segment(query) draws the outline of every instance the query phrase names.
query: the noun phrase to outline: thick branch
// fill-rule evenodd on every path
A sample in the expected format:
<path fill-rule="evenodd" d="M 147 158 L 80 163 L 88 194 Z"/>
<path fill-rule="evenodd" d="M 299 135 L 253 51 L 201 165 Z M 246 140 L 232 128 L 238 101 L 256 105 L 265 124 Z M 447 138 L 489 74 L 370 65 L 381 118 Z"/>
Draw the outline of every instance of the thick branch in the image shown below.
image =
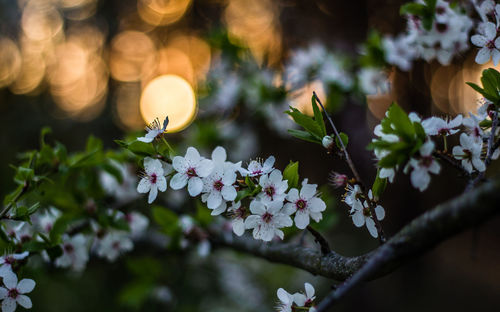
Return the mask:
<path fill-rule="evenodd" d="M 385 250 L 383 259 L 377 261 L 377 269 L 364 276 L 363 280 L 372 279 L 387 274 L 406 262 L 432 248 L 448 238 L 469 228 L 488 220 L 494 215 L 500 213 L 498 206 L 500 199 L 500 179 L 496 179 L 440 205 L 416 218 L 388 241 L 377 249 L 364 255 L 356 257 L 345 257 L 333 251 L 326 255 L 322 255 L 320 251 L 316 249 L 302 247 L 295 244 L 285 243 L 272 243 L 266 244 L 248 237 L 239 238 L 227 233 L 213 232 L 211 236 L 212 242 L 216 245 L 229 247 L 239 251 L 246 252 L 273 262 L 286 264 L 300 268 L 315 274 L 342 281 L 347 279 L 353 274 L 362 268 L 367 261 L 381 250 Z"/>

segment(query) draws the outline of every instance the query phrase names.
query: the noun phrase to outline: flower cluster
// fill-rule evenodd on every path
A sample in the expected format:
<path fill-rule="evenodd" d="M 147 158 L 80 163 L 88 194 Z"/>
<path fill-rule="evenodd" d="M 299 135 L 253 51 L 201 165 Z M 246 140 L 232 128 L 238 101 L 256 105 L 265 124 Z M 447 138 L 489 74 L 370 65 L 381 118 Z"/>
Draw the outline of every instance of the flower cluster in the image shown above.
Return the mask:
<path fill-rule="evenodd" d="M 379 221 L 383 220 L 385 216 L 385 211 L 383 207 L 375 203 L 371 189 L 368 194 L 368 198 L 365 197 L 359 184 L 348 184 L 346 188 L 347 192 L 344 196 L 344 202 L 351 207 L 350 211 L 350 215 L 355 226 L 358 227 L 366 226 L 371 236 L 377 239 L 378 235 L 378 231 L 376 227 L 374 217 Z M 371 212 L 370 205 L 373 205 L 375 213 L 375 217 Z"/>
<path fill-rule="evenodd" d="M 491 58 L 495 66 L 500 62 L 500 39 L 497 30 L 500 25 L 500 4 L 495 4 L 495 2 L 491 0 L 484 0 L 477 9 L 478 12 L 481 17 L 482 22 L 478 24 L 477 29 L 478 34 L 472 36 L 471 41 L 476 47 L 480 48 L 475 59 L 476 63 L 481 64 L 486 64 Z"/>
<path fill-rule="evenodd" d="M 228 161 L 225 149 L 221 147 L 214 148 L 210 159 L 202 157 L 194 147 L 188 147 L 185 156 L 175 156 L 172 160 L 173 175 L 170 181 L 170 187 L 176 191 L 187 186 L 189 195 L 193 197 L 199 196 L 214 216 L 226 213 L 232 217 L 233 232 L 237 235 L 242 235 L 246 229 L 252 229 L 254 239 L 270 241 L 276 236 L 283 239 L 284 234 L 281 228 L 292 226 L 294 222 L 299 229 L 305 229 L 312 219 L 318 223 L 322 218 L 322 213 L 326 208 L 326 204 L 318 197 L 316 184 L 309 184 L 307 179 L 303 179 L 301 189 L 289 188 L 288 181 L 283 179 L 282 171 L 274 168 L 275 158 L 271 156 L 263 162 L 255 160 L 251 161 L 246 168 L 241 167 L 241 162 L 235 163 Z M 156 197 L 156 189 L 161 190 L 166 189 L 166 182 L 160 160 L 154 160 L 147 157 L 144 161 L 146 175 L 139 184 L 138 190 L 148 190 L 140 184 L 148 184 L 150 190 L 149 203 Z M 249 199 L 249 205 L 241 205 L 244 198 Z M 157 187 L 153 190 L 154 184 L 162 183 Z M 293 222 L 291 218 L 295 214 Z"/>
<path fill-rule="evenodd" d="M 300 310 L 312 312 L 317 310 L 313 307 L 313 303 L 315 299 L 315 290 L 313 286 L 309 283 L 305 283 L 305 293 L 297 293 L 291 294 L 282 288 L 277 289 L 277 295 L 279 302 L 276 307 L 277 312 L 286 312 L 297 311 L 293 308 L 299 307 L 301 308 Z"/>

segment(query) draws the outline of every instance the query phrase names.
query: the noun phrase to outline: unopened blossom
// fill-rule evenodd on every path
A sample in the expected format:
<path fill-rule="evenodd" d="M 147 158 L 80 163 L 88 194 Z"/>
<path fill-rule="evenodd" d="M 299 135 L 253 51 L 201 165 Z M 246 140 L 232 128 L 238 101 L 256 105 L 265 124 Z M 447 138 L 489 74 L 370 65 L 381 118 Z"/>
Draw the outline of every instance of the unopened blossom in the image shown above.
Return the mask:
<path fill-rule="evenodd" d="M 169 122 L 168 116 L 164 119 L 163 126 L 160 125 L 160 122 L 158 118 L 157 118 L 149 125 L 144 129 L 147 131 L 146 136 L 137 138 L 137 140 L 142 142 L 149 143 L 153 141 L 156 138 L 160 137 L 166 130 L 166 128 Z"/>
<path fill-rule="evenodd" d="M 463 167 L 467 172 L 472 173 L 474 170 L 474 168 L 479 171 L 482 172 L 486 170 L 485 163 L 481 159 L 482 142 L 478 142 L 472 137 L 464 133 L 462 133 L 460 137 L 460 146 L 454 146 L 452 152 L 454 157 L 460 160 Z"/>
<path fill-rule="evenodd" d="M 332 172 L 329 176 L 329 181 L 331 185 L 333 185 L 334 188 L 338 188 L 343 187 L 347 185 L 348 179 L 347 175 L 338 173 L 336 172 Z"/>
<path fill-rule="evenodd" d="M 258 160 L 252 160 L 249 164 L 247 169 L 242 168 L 240 169 L 240 173 L 244 176 L 254 177 L 259 176 L 270 173 L 274 168 L 274 164 L 275 160 L 274 156 L 270 156 L 262 163 Z"/>
<path fill-rule="evenodd" d="M 97 242 L 97 246 L 96 251 L 98 256 L 105 258 L 109 261 L 114 261 L 122 254 L 133 249 L 133 243 L 128 234 L 128 233 L 120 231 L 109 231 Z"/>
<path fill-rule="evenodd" d="M 284 205 L 285 210 L 291 210 L 296 211 L 294 219 L 295 225 L 300 229 L 305 229 L 309 224 L 310 218 L 317 222 L 319 222 L 322 218 L 322 213 L 326 208 L 324 201 L 317 196 L 317 184 L 307 184 L 308 180 L 304 178 L 300 192 L 295 188 L 291 189 L 286 196 L 287 203 Z"/>
<path fill-rule="evenodd" d="M 313 286 L 309 283 L 306 282 L 304 285 L 305 289 L 305 295 L 301 293 L 296 293 L 293 295 L 294 299 L 294 302 L 300 307 L 310 307 L 315 299 L 315 290 Z"/>
<path fill-rule="evenodd" d="M 214 167 L 213 162 L 200 156 L 199 152 L 194 147 L 188 147 L 185 157 L 177 156 L 173 158 L 172 166 L 177 172 L 172 178 L 170 182 L 172 189 L 177 190 L 183 188 L 187 183 L 189 194 L 194 197 L 200 194 L 203 189 L 203 183 L 202 179 L 210 175 Z"/>
<path fill-rule="evenodd" d="M 166 172 L 165 171 L 166 165 L 162 164 L 160 160 L 147 157 L 144 160 L 145 174 L 138 184 L 137 189 L 138 193 L 145 193 L 149 192 L 148 203 L 151 204 L 156 198 L 159 191 L 164 192 L 167 188 L 167 182 L 165 176 Z"/>
<path fill-rule="evenodd" d="M 277 296 L 280 302 L 277 304 L 276 309 L 279 312 L 290 312 L 292 311 L 292 307 L 294 303 L 294 296 L 282 288 L 277 289 Z"/>
<path fill-rule="evenodd" d="M 233 203 L 229 208 L 228 210 L 231 214 L 232 222 L 232 228 L 234 233 L 238 236 L 242 236 L 245 230 L 245 225 L 244 223 L 247 212 L 245 208 L 241 206 L 241 201 L 237 201 L 239 202 L 233 202 Z"/>
<path fill-rule="evenodd" d="M 264 241 L 271 241 L 276 235 L 283 240 L 284 234 L 280 229 L 280 228 L 292 226 L 293 222 L 290 216 L 293 212 L 293 210 L 288 210 L 283 208 L 283 203 L 275 201 L 265 203 L 257 200 L 253 200 L 250 205 L 250 210 L 252 214 L 245 219 L 245 229 L 253 229 L 253 237 L 256 239 L 260 239 Z"/>
<path fill-rule="evenodd" d="M 365 224 L 367 228 L 372 237 L 377 238 L 378 236 L 378 232 L 370 210 L 368 202 L 364 201 L 363 205 L 355 204 L 353 206 L 350 213 L 351 213 L 352 221 L 356 227 L 361 227 Z M 374 210 L 377 218 L 379 221 L 384 219 L 385 215 L 385 211 L 383 207 L 379 205 L 377 205 Z M 368 197 L 371 197 L 371 189 Z M 359 199 L 356 203 L 360 203 Z"/>
<path fill-rule="evenodd" d="M 322 142 L 323 147 L 324 147 L 329 150 L 333 147 L 333 145 L 334 141 L 332 137 L 328 135 L 327 135 L 323 137 Z"/>
<path fill-rule="evenodd" d="M 207 207 L 210 209 L 214 209 L 218 207 L 225 201 L 231 201 L 235 199 L 237 195 L 236 189 L 233 184 L 236 182 L 236 172 L 232 166 L 217 166 L 210 175 L 203 179 L 203 195 L 202 200 L 207 202 Z"/>
<path fill-rule="evenodd" d="M 288 181 L 283 179 L 281 171 L 275 168 L 269 175 L 262 175 L 259 179 L 259 184 L 262 188 L 262 191 L 258 194 L 258 198 L 264 201 L 280 201 L 282 202 L 286 195 L 285 193 L 288 187 Z"/>
<path fill-rule="evenodd" d="M 80 233 L 71 237 L 66 234 L 63 235 L 62 240 L 62 248 L 63 254 L 55 260 L 55 266 L 65 268 L 71 267 L 72 270 L 77 271 L 83 271 L 85 268 L 88 261 L 89 254 L 88 239 L 84 235 Z"/>
<path fill-rule="evenodd" d="M 2 277 L 11 272 L 12 272 L 12 265 L 16 263 L 18 261 L 25 259 L 29 254 L 29 252 L 25 251 L 25 252 L 17 254 L 8 254 L 2 257 L 0 257 L 0 277 Z"/>
<path fill-rule="evenodd" d="M 2 300 L 2 312 L 14 312 L 16 309 L 18 304 L 24 308 L 29 309 L 32 307 L 31 299 L 24 294 L 30 293 L 34 288 L 36 284 L 34 280 L 30 279 L 23 279 L 18 282 L 18 279 L 15 273 L 10 272 L 3 277 L 3 283 L 6 287 L 0 287 L 0 300 Z"/>
<path fill-rule="evenodd" d="M 408 165 L 411 170 L 411 180 L 412 186 L 418 189 L 422 192 L 428 187 L 431 178 L 429 173 L 438 174 L 441 168 L 439 164 L 432 155 L 435 146 L 434 142 L 429 140 L 421 146 L 419 152 L 421 157 L 415 158 L 411 158 Z"/>
<path fill-rule="evenodd" d="M 454 134 L 459 131 L 458 126 L 459 128 L 462 123 L 463 116 L 459 114 L 452 120 L 444 119 L 437 117 L 431 117 L 423 121 L 422 125 L 427 135 L 432 135 L 430 136 L 439 135 L 445 135 L 445 136 Z"/>
<path fill-rule="evenodd" d="M 471 37 L 471 42 L 477 47 L 481 48 L 477 54 L 475 59 L 476 63 L 480 64 L 484 64 L 488 62 L 492 58 L 494 65 L 497 66 L 500 60 L 500 38 L 497 38 L 497 28 L 495 24 L 491 22 L 486 22 L 482 28 L 482 33 L 475 35 Z"/>

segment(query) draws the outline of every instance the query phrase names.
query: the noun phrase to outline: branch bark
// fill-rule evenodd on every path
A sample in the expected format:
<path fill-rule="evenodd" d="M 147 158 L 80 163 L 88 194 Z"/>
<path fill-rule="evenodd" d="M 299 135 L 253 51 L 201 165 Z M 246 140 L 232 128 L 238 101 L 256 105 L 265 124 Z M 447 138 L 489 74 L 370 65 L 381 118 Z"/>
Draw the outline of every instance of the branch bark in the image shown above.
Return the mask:
<path fill-rule="evenodd" d="M 212 231 L 210 236 L 211 242 L 217 246 L 228 247 L 239 251 L 249 253 L 273 262 L 287 264 L 310 272 L 315 275 L 320 275 L 340 281 L 348 279 L 365 265 L 369 259 L 376 256 L 380 251 L 384 254 L 377 256 L 377 267 L 364 274 L 360 280 L 370 280 L 389 273 L 405 263 L 429 250 L 449 237 L 489 220 L 493 216 L 500 213 L 498 206 L 500 199 L 500 179 L 497 178 L 455 198 L 437 206 L 418 217 L 404 227 L 385 244 L 370 252 L 361 256 L 351 257 L 342 256 L 334 251 L 324 255 L 317 249 L 307 248 L 291 243 L 270 243 L 266 244 L 249 237 L 235 237 L 230 233 L 223 233 L 219 231 Z"/>

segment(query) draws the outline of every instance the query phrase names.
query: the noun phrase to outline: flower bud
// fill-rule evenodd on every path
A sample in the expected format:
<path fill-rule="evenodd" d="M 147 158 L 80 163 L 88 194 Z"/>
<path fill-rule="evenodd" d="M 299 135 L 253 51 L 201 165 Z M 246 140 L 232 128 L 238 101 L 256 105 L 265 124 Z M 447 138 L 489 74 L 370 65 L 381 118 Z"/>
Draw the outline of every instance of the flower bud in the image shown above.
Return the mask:
<path fill-rule="evenodd" d="M 322 144 L 326 149 L 330 150 L 333 146 L 334 141 L 332 137 L 328 135 L 325 135 L 322 140 Z"/>
<path fill-rule="evenodd" d="M 329 180 L 332 185 L 336 188 L 344 187 L 348 182 L 348 178 L 346 175 L 335 172 L 332 172 L 330 175 Z"/>

